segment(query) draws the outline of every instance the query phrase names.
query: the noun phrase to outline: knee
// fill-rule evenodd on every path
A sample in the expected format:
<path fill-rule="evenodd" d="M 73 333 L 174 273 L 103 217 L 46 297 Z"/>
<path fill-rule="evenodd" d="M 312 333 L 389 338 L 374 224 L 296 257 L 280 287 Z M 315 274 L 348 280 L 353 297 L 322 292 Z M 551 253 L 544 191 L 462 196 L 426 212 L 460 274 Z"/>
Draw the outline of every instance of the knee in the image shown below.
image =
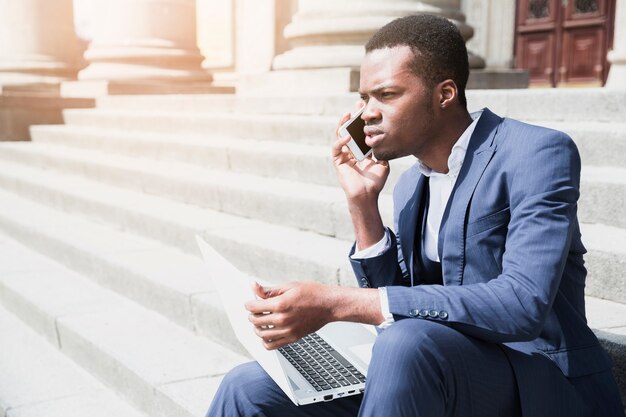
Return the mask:
<path fill-rule="evenodd" d="M 442 349 L 454 335 L 455 331 L 441 324 L 419 319 L 406 319 L 397 322 L 379 334 L 375 343 L 373 353 L 376 356 L 380 355 L 386 358 L 401 361 L 406 358 L 413 362 L 423 359 L 432 359 L 432 355 L 439 355 Z"/>
<path fill-rule="evenodd" d="M 225 375 L 214 397 L 207 417 L 218 416 L 243 415 L 243 410 L 253 407 L 258 402 L 256 397 L 260 397 L 259 389 L 268 385 L 262 380 L 266 374 L 264 372 L 256 362 L 250 362 L 238 366 L 234 368 Z"/>
<path fill-rule="evenodd" d="M 378 377 L 383 376 L 385 380 L 390 381 L 385 377 L 393 374 L 397 381 L 411 380 L 416 383 L 449 379 L 454 372 L 459 360 L 456 346 L 460 341 L 458 332 L 442 324 L 418 319 L 406 319 L 397 322 L 385 330 L 377 338 L 372 353 L 372 358 L 368 372 Z"/>
<path fill-rule="evenodd" d="M 368 369 L 366 394 L 371 398 L 401 398 L 413 396 L 415 388 L 428 386 L 431 394 L 437 393 L 446 396 L 446 381 L 451 380 L 451 375 L 454 371 L 454 366 L 451 362 L 447 352 L 454 341 L 454 336 L 450 333 L 455 331 L 441 324 L 417 319 L 406 319 L 397 322 L 379 334 L 374 345 L 371 362 Z"/>
<path fill-rule="evenodd" d="M 247 385 L 249 383 L 254 382 L 254 380 L 258 378 L 259 365 L 255 362 L 249 362 L 237 366 L 229 371 L 224 377 L 219 387 L 225 387 L 231 389 L 236 389 L 243 385 Z"/>

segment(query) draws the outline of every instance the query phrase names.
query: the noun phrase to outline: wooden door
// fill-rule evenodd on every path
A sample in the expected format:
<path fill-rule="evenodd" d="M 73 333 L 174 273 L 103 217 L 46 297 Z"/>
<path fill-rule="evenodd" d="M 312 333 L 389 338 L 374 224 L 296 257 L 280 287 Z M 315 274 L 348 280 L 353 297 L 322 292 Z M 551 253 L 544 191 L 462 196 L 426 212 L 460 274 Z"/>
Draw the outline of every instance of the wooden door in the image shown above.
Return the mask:
<path fill-rule="evenodd" d="M 517 9 L 515 59 L 517 68 L 529 69 L 531 86 L 599 86 L 605 83 L 609 68 L 606 56 L 612 42 L 615 0 L 517 0 Z"/>

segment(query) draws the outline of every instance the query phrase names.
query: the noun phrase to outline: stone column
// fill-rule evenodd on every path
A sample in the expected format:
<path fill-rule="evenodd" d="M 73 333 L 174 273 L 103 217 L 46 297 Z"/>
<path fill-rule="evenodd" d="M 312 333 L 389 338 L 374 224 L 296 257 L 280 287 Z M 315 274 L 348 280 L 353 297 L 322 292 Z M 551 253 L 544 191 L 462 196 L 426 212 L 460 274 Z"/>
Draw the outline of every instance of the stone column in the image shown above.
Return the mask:
<path fill-rule="evenodd" d="M 93 100 L 59 98 L 59 83 L 76 78 L 80 59 L 80 49 L 74 29 L 73 8 L 72 0 L 0 0 L 0 141 L 11 140 L 30 140 L 29 127 L 34 124 L 54 124 L 63 123 L 62 111 L 66 108 L 77 107 L 94 107 Z"/>
<path fill-rule="evenodd" d="M 467 43 L 467 47 L 485 59 L 487 68 L 508 69 L 513 67 L 514 59 L 515 26 L 516 6 L 516 0 L 462 0 L 462 8 L 469 24 L 476 29 L 474 35 Z"/>
<path fill-rule="evenodd" d="M 235 0 L 197 0 L 196 4 L 197 40 L 198 46 L 202 54 L 205 58 L 202 65 L 205 69 L 226 70 L 234 71 L 235 62 L 234 55 L 235 49 L 234 45 L 235 37 L 235 4 Z"/>
<path fill-rule="evenodd" d="M 606 88 L 622 89 L 626 89 L 626 2 L 622 0 L 617 2 L 614 29 L 613 49 L 608 53 L 608 60 L 611 62 L 611 66 L 606 84 Z"/>
<path fill-rule="evenodd" d="M 465 18 L 460 8 L 460 0 L 429 0 L 425 1 L 407 0 L 345 0 L 341 1 L 331 0 L 298 0 L 298 11 L 294 16 L 292 21 L 286 28 L 284 34 L 291 45 L 292 49 L 274 59 L 273 68 L 278 70 L 291 69 L 333 68 L 345 67 L 358 68 L 364 55 L 363 45 L 375 31 L 393 19 L 410 14 L 432 14 L 445 17 L 453 21 L 459 28 L 466 42 L 473 34 L 473 29 L 465 23 Z M 484 60 L 470 53 L 470 67 L 475 68 L 484 67 Z"/>
<path fill-rule="evenodd" d="M 94 14 L 92 33 L 94 37 L 83 57 L 90 64 L 77 75 L 81 83 L 64 86 L 65 95 L 80 95 L 81 90 L 89 95 L 101 93 L 132 93 L 167 92 L 168 88 L 175 92 L 186 92 L 181 86 L 191 83 L 207 83 L 211 81 L 211 75 L 200 67 L 203 59 L 196 42 L 196 0 L 93 0 Z M 150 85 L 154 90 L 146 89 L 145 85 Z M 98 88 L 83 88 L 90 85 Z M 196 84 L 190 92 L 198 88 Z"/>
<path fill-rule="evenodd" d="M 72 0 L 0 0 L 0 85 L 43 83 L 57 83 L 61 81 L 75 78 L 79 59 L 78 44 L 74 29 Z"/>

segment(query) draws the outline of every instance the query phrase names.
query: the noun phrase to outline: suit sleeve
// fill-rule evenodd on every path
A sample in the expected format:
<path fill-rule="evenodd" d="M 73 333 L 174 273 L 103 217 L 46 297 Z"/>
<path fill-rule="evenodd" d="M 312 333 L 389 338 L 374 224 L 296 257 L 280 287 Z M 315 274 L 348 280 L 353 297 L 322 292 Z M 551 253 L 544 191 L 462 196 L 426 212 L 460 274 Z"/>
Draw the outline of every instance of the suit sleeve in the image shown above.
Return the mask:
<path fill-rule="evenodd" d="M 509 342 L 533 340 L 539 335 L 554 301 L 567 260 L 573 231 L 577 229 L 576 211 L 579 194 L 580 160 L 577 149 L 569 137 L 559 133 L 544 134 L 541 139 L 526 141 L 515 149 L 515 162 L 507 175 L 512 175 L 508 192 L 511 216 L 506 233 L 506 242 L 500 275 L 491 277 L 465 277 L 463 281 L 475 284 L 439 286 L 435 285 L 410 287 L 392 286 L 387 289 L 390 310 L 396 320 L 409 317 L 441 321 L 469 335 L 492 342 Z"/>
<path fill-rule="evenodd" d="M 404 276 L 408 274 L 405 266 L 400 254 L 402 253 L 398 246 L 398 240 L 393 231 L 388 228 L 387 231 L 391 240 L 391 245 L 386 251 L 377 256 L 368 258 L 354 259 L 352 257 L 356 249 L 356 244 L 353 245 L 349 255 L 351 264 L 356 277 L 358 285 L 363 288 L 374 288 L 401 285 L 404 280 Z"/>

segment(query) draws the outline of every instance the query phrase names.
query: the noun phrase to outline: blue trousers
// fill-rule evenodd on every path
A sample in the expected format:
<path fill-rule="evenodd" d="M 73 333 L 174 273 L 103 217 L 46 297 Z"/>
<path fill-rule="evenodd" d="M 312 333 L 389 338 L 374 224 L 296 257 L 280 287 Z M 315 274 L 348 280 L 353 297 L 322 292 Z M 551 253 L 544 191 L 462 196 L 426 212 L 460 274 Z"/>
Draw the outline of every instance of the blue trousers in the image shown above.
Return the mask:
<path fill-rule="evenodd" d="M 373 350 L 364 394 L 326 402 L 296 407 L 256 362 L 247 363 L 234 369 L 226 375 L 208 411 L 207 417 L 298 417 L 302 416 L 319 417 L 380 417 L 384 416 L 405 417 L 495 417 L 499 416 L 516 417 L 520 415 L 520 406 L 514 374 L 507 358 L 499 346 L 474 339 L 442 324 L 416 319 L 407 319 L 396 322 L 377 337 Z"/>

